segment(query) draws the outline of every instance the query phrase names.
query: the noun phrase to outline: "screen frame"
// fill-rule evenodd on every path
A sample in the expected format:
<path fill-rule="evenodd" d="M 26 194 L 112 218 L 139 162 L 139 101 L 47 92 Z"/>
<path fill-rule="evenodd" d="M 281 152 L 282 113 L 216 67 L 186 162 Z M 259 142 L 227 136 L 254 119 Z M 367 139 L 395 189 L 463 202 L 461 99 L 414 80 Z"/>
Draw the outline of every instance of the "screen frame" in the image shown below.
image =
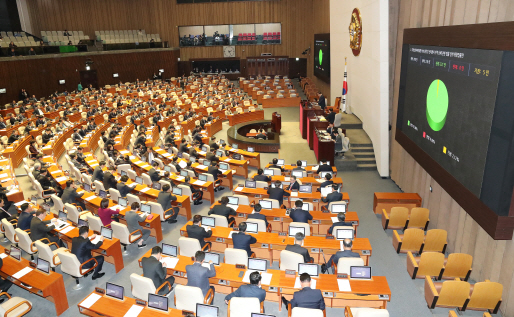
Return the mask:
<path fill-rule="evenodd" d="M 312 54 L 313 54 L 313 74 L 321 80 L 330 85 L 331 69 L 330 52 L 331 48 L 330 39 L 330 33 L 324 33 L 322 34 L 314 34 L 314 42 Z M 328 76 L 320 72 L 316 71 L 315 66 L 316 57 L 315 59 L 316 49 L 316 44 L 315 46 L 316 40 L 320 40 L 324 41 L 328 43 L 329 53 L 328 74 Z"/>

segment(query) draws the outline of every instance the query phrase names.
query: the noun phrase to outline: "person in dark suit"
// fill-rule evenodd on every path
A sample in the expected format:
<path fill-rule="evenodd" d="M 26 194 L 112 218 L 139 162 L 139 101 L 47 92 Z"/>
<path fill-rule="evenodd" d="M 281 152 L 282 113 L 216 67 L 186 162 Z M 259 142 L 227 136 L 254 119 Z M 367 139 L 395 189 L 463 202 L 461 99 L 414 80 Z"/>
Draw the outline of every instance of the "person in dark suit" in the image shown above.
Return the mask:
<path fill-rule="evenodd" d="M 302 170 L 300 171 L 305 171 L 305 170 L 302 166 L 302 162 L 303 161 L 299 160 L 296 163 L 296 167 L 292 169 L 294 170 L 292 171 Z"/>
<path fill-rule="evenodd" d="M 320 162 L 319 166 L 317 170 L 318 175 L 321 172 L 333 172 L 332 166 L 331 166 L 328 164 L 323 164 L 323 162 Z"/>
<path fill-rule="evenodd" d="M 0 278 L 0 292 L 4 292 L 7 293 L 8 289 L 12 286 L 12 282 L 6 279 Z M 0 270 L 3 266 L 3 261 L 4 260 L 0 259 Z M 3 297 L 1 300 L 0 298 L 0 303 L 1 303 L 5 300 Z"/>
<path fill-rule="evenodd" d="M 126 185 L 126 181 L 127 182 L 129 178 L 127 175 L 123 175 L 122 177 L 121 175 L 120 181 L 121 182 L 117 183 L 116 188 L 119 192 L 121 197 L 125 198 L 126 197 L 128 193 L 130 193 L 132 189 L 130 186 Z"/>
<path fill-rule="evenodd" d="M 9 137 L 7 143 L 10 145 L 19 139 L 19 133 L 18 129 L 15 129 Z"/>
<path fill-rule="evenodd" d="M 159 173 L 157 170 L 157 169 L 159 166 L 160 165 L 156 162 L 153 162 L 152 167 L 148 172 L 148 174 L 153 182 L 158 182 L 161 178 Z"/>
<path fill-rule="evenodd" d="M 141 230 L 142 236 L 138 243 L 138 248 L 142 248 L 146 246 L 145 242 L 151 234 L 151 230 L 146 229 L 138 223 L 143 222 L 147 219 L 152 219 L 154 215 L 147 215 L 143 213 L 141 216 L 137 213 L 140 211 L 140 204 L 137 202 L 133 202 L 131 205 L 131 210 L 126 213 L 125 218 L 129 232 L 133 232 L 137 230 Z"/>
<path fill-rule="evenodd" d="M 259 168 L 257 172 L 257 176 L 256 174 L 253 178 L 255 181 L 259 181 L 270 182 L 272 180 L 271 177 L 268 176 L 263 174 L 263 169 L 261 168 Z"/>
<path fill-rule="evenodd" d="M 326 106 L 326 103 L 325 96 L 324 96 L 320 93 L 318 93 L 318 97 L 319 97 L 318 101 L 318 105 L 320 106 L 322 110 L 324 110 Z"/>
<path fill-rule="evenodd" d="M 333 223 L 331 227 L 328 229 L 328 233 L 331 234 L 332 234 L 334 228 L 338 226 L 352 226 L 354 225 L 350 222 L 346 222 L 345 219 L 345 213 L 341 212 L 339 212 L 337 216 L 338 222 Z"/>
<path fill-rule="evenodd" d="M 153 281 L 155 288 L 158 289 L 164 282 L 169 282 L 169 286 L 167 285 L 161 288 L 157 294 L 162 295 L 168 294 L 172 290 L 175 279 L 173 276 L 166 277 L 167 273 L 166 264 L 159 261 L 162 259 L 162 249 L 158 246 L 154 246 L 151 251 L 151 256 L 142 258 L 141 263 L 143 270 L 143 276 L 149 278 Z"/>
<path fill-rule="evenodd" d="M 268 222 L 266 216 L 262 214 L 260 214 L 260 212 L 262 208 L 260 204 L 256 204 L 255 203 L 254 208 L 255 213 L 251 214 L 249 214 L 247 218 L 250 219 L 258 219 L 263 220 L 265 221 L 266 229 L 268 226 Z"/>
<path fill-rule="evenodd" d="M 211 151 L 206 153 L 206 159 L 212 162 L 219 162 L 219 157 L 217 157 L 215 153 L 217 151 L 213 148 L 211 148 Z"/>
<path fill-rule="evenodd" d="M 46 194 L 56 193 L 60 198 L 62 195 L 62 188 L 54 181 L 49 179 L 48 175 L 48 171 L 46 168 L 42 168 L 39 175 L 37 179 L 45 193 Z"/>
<path fill-rule="evenodd" d="M 81 142 L 83 138 L 78 131 L 78 129 L 76 128 L 74 129 L 73 130 L 72 138 L 75 143 L 77 143 Z"/>
<path fill-rule="evenodd" d="M 326 119 L 329 123 L 334 124 L 336 114 L 333 108 L 331 109 L 329 114 L 325 116 Z"/>
<path fill-rule="evenodd" d="M 102 236 L 100 237 L 100 241 L 94 245 L 88 237 L 89 230 L 89 226 L 83 226 L 79 228 L 79 236 L 72 239 L 72 246 L 71 253 L 75 254 L 80 263 L 83 263 L 93 258 L 91 251 L 99 248 L 103 243 L 104 237 Z M 104 257 L 101 255 L 95 257 L 94 258 L 98 264 L 95 268 L 92 278 L 94 280 L 100 278 L 106 274 L 101 272 L 103 265 Z M 94 261 L 90 261 L 82 267 L 85 269 L 91 268 L 94 264 Z M 97 235 L 94 235 L 90 238 L 94 239 Z"/>
<path fill-rule="evenodd" d="M 333 264 L 337 265 L 340 258 L 347 257 L 355 258 L 359 258 L 360 254 L 352 251 L 352 248 L 353 244 L 351 239 L 344 239 L 343 242 L 343 251 L 339 251 L 332 255 L 327 263 L 322 265 L 321 269 L 324 274 L 332 265 Z"/>
<path fill-rule="evenodd" d="M 103 180 L 103 185 L 106 191 L 107 191 L 111 188 L 117 189 L 117 182 L 115 177 L 113 174 L 115 171 L 115 167 L 113 166 L 109 166 L 107 172 L 105 172 Z"/>
<path fill-rule="evenodd" d="M 304 262 L 307 263 L 313 263 L 314 259 L 309 255 L 308 249 L 302 247 L 305 236 L 303 233 L 299 232 L 298 231 L 295 235 L 295 244 L 291 245 L 287 245 L 285 250 L 300 254 L 304 257 Z"/>
<path fill-rule="evenodd" d="M 17 228 L 21 228 L 19 229 L 24 230 L 30 229 L 31 221 L 34 216 L 35 212 L 32 209 L 31 205 L 29 203 L 25 203 L 20 206 L 21 211 L 19 217 L 18 216 Z"/>
<path fill-rule="evenodd" d="M 159 192 L 157 199 L 157 203 L 161 204 L 164 213 L 168 215 L 169 214 L 171 214 L 171 218 L 170 216 L 167 221 L 170 223 L 176 223 L 177 221 L 176 219 L 178 215 L 179 210 L 177 206 L 172 208 L 171 202 L 177 200 L 176 196 L 171 194 L 171 189 L 170 185 L 166 184 L 162 186 L 161 192 Z"/>
<path fill-rule="evenodd" d="M 311 276 L 307 273 L 302 273 L 300 276 L 300 281 L 302 290 L 298 291 L 294 293 L 293 298 L 290 303 L 291 305 L 291 309 L 298 307 L 325 310 L 325 304 L 324 299 L 320 290 L 318 289 L 311 289 Z M 288 310 L 289 301 L 282 297 L 282 300 Z"/>
<path fill-rule="evenodd" d="M 266 140 L 267 137 L 265 132 L 264 129 L 259 129 L 259 131 L 255 138 L 257 139 Z"/>
<path fill-rule="evenodd" d="M 190 191 L 191 190 L 193 201 L 194 199 L 194 205 L 198 205 L 203 204 L 202 197 L 203 199 L 203 191 L 194 187 L 190 182 L 191 178 L 188 176 L 187 175 L 184 179 L 184 183 L 181 185 L 189 187 Z"/>
<path fill-rule="evenodd" d="M 209 268 L 203 267 L 202 264 L 205 258 L 205 253 L 202 251 L 197 251 L 195 254 L 194 264 L 186 266 L 187 280 L 187 286 L 199 287 L 202 291 L 202 292 L 205 297 L 211 288 L 213 292 L 213 298 L 215 290 L 213 286 L 210 286 L 209 278 L 216 276 L 216 273 L 214 265 L 212 261 L 209 261 Z"/>
<path fill-rule="evenodd" d="M 226 217 L 229 224 L 233 222 L 235 223 L 235 218 L 229 216 L 233 216 L 237 215 L 236 211 L 232 208 L 227 206 L 227 205 L 229 201 L 228 197 L 225 196 L 221 198 L 220 203 L 219 205 L 215 205 L 208 213 L 208 215 L 214 214 L 217 215 L 224 216 Z"/>
<path fill-rule="evenodd" d="M 205 242 L 204 239 L 206 238 L 210 238 L 212 235 L 212 230 L 206 230 L 205 228 L 201 227 L 202 216 L 200 215 L 195 215 L 193 218 L 193 225 L 188 225 L 186 228 L 188 235 L 189 238 L 193 238 L 198 239 L 202 248 L 207 244 L 210 246 L 208 247 L 212 246 L 212 242 Z"/>
<path fill-rule="evenodd" d="M 217 150 L 221 147 L 216 143 L 216 138 L 217 137 L 213 136 L 212 135 L 211 140 L 209 143 L 210 148 L 216 150 Z"/>
<path fill-rule="evenodd" d="M 271 165 L 269 165 L 269 168 L 276 168 L 281 170 L 281 172 L 284 172 L 284 168 L 280 166 L 276 165 L 278 164 L 278 159 L 276 158 L 274 158 Z"/>
<path fill-rule="evenodd" d="M 182 138 L 181 143 L 178 150 L 180 151 L 178 152 L 184 152 L 188 153 L 188 148 L 189 146 L 185 139 L 183 139 Z"/>
<path fill-rule="evenodd" d="M 333 181 L 330 179 L 332 179 L 332 175 L 329 173 L 328 172 L 325 176 L 325 180 L 322 184 L 321 182 L 320 188 L 324 188 L 325 187 L 333 184 Z"/>
<path fill-rule="evenodd" d="M 254 297 L 258 298 L 261 303 L 265 300 L 266 295 L 266 291 L 261 288 L 261 275 L 257 272 L 252 272 L 249 277 L 250 281 L 250 284 L 244 284 L 240 286 L 237 290 L 231 293 L 225 297 L 225 303 L 228 304 L 231 298 L 236 297 L 242 297 L 246 298 L 250 297 Z"/>
<path fill-rule="evenodd" d="M 61 199 L 63 203 L 75 204 L 79 205 L 84 211 L 86 209 L 85 204 L 81 201 L 76 199 L 83 196 L 84 192 L 83 191 L 80 195 L 77 191 L 77 186 L 74 182 L 73 180 L 69 180 L 67 181 L 66 182 L 66 187 L 63 192 Z"/>
<path fill-rule="evenodd" d="M 220 183 L 221 183 L 221 179 L 218 179 L 218 175 L 219 176 L 223 174 L 218 168 L 218 165 L 216 161 L 211 161 L 211 165 L 208 168 L 208 173 L 212 174 L 214 179 L 214 184 L 216 185 Z M 215 191 L 224 189 L 224 187 L 220 186 L 217 188 L 215 188 Z"/>
<path fill-rule="evenodd" d="M 3 118 L 4 117 L 0 117 L 0 129 L 6 129 L 7 126 Z"/>
<path fill-rule="evenodd" d="M 331 201 L 332 202 L 342 201 L 343 195 L 337 191 L 338 187 L 338 185 L 336 184 L 332 184 L 332 193 L 328 194 L 327 197 L 322 197 L 322 201 L 326 203 L 327 203 L 327 207 L 326 205 L 327 209 Z"/>
<path fill-rule="evenodd" d="M 181 169 L 180 165 L 178 163 L 178 157 L 176 156 L 174 156 L 171 163 L 175 168 L 178 173 L 180 173 Z"/>
<path fill-rule="evenodd" d="M 95 167 L 92 177 L 92 181 L 99 180 L 97 181 L 103 182 L 104 178 L 104 173 L 102 169 L 104 166 L 105 168 L 106 162 L 104 161 L 100 161 L 99 164 L 99 166 Z"/>
<path fill-rule="evenodd" d="M 313 219 L 313 217 L 309 212 L 308 210 L 304 210 L 302 209 L 303 203 L 301 200 L 296 200 L 295 203 L 295 208 L 289 215 L 293 222 L 308 223 L 310 222 L 308 221 Z"/>
<path fill-rule="evenodd" d="M 235 249 L 239 249 L 247 251 L 248 257 L 251 257 L 254 253 L 251 249 L 250 245 L 256 243 L 257 243 L 257 239 L 254 237 L 250 235 L 245 234 L 245 233 L 247 226 L 245 222 L 241 222 L 239 225 L 239 232 L 232 234 L 233 248 Z"/>
<path fill-rule="evenodd" d="M 275 188 L 271 188 L 271 186 L 267 191 L 268 196 L 269 194 L 269 199 L 273 199 L 278 200 L 280 206 L 282 206 L 283 202 L 283 198 L 286 197 L 290 196 L 290 193 L 286 192 L 281 188 L 280 187 L 282 184 L 282 182 L 278 180 L 275 183 Z"/>
<path fill-rule="evenodd" d="M 47 238 L 51 242 L 62 244 L 57 236 L 47 234 L 56 228 L 54 224 L 58 221 L 55 217 L 51 220 L 43 221 L 46 216 L 46 211 L 43 209 L 39 209 L 31 220 L 30 227 L 30 237 L 32 241 L 41 240 L 39 239 Z M 46 225 L 52 223 L 51 227 Z"/>
<path fill-rule="evenodd" d="M 296 176 L 291 176 L 290 179 L 290 184 L 288 188 L 288 190 L 294 190 L 298 191 L 299 190 L 300 182 L 298 181 Z"/>

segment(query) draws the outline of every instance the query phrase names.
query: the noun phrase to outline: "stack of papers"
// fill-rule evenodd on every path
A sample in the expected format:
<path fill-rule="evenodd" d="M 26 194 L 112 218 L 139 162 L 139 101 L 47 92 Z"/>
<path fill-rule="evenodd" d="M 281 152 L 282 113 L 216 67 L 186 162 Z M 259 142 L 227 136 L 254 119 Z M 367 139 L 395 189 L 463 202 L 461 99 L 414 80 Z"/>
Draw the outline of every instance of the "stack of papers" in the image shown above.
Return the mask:
<path fill-rule="evenodd" d="M 273 275 L 271 273 L 261 272 L 260 271 L 261 277 L 261 284 L 266 285 L 270 285 Z M 243 282 L 248 283 L 249 285 L 250 281 L 249 278 L 251 273 L 255 271 L 253 271 L 247 270 L 243 278 Z"/>
<path fill-rule="evenodd" d="M 197 166 L 197 168 L 202 169 L 204 169 L 208 167 L 206 166 L 201 164 Z"/>
<path fill-rule="evenodd" d="M 239 206 L 238 205 L 228 204 L 227 203 L 227 207 L 229 207 L 235 210 L 236 212 Z"/>
<path fill-rule="evenodd" d="M 57 177 L 56 182 L 62 182 L 67 180 L 69 179 L 65 176 L 63 176 L 58 178 Z"/>
<path fill-rule="evenodd" d="M 140 190 L 142 192 L 146 192 L 151 189 L 148 187 L 147 187 Z"/>
<path fill-rule="evenodd" d="M 339 291 L 347 292 L 351 292 L 351 288 L 349 279 L 337 279 L 337 282 L 339 287 Z"/>
<path fill-rule="evenodd" d="M 173 257 L 169 257 L 163 256 L 161 260 L 160 261 L 161 263 L 166 264 L 166 268 L 170 268 L 171 269 L 175 268 L 175 267 L 179 260 L 179 258 Z"/>
<path fill-rule="evenodd" d="M 64 229 L 60 230 L 61 235 L 62 234 L 65 234 L 69 232 L 75 228 L 74 226 L 68 225 L 70 226 L 66 226 Z"/>
<path fill-rule="evenodd" d="M 90 201 L 98 197 L 95 195 L 93 195 L 87 198 L 85 198 L 86 201 Z"/>
<path fill-rule="evenodd" d="M 197 180 L 193 183 L 196 185 L 200 185 L 200 186 L 205 184 L 206 182 L 198 180 Z"/>
<path fill-rule="evenodd" d="M 300 277 L 296 277 L 294 288 L 301 289 Z M 311 289 L 316 289 L 316 284 L 317 280 L 313 278 L 311 278 Z"/>
<path fill-rule="evenodd" d="M 95 293 L 94 293 L 89 296 L 80 304 L 79 305 L 85 308 L 90 308 L 95 302 L 99 300 L 102 296 Z"/>
<path fill-rule="evenodd" d="M 53 175 L 54 174 L 61 173 L 61 171 L 60 170 L 56 170 L 49 173 Z M 1 174 L 0 176 L 1 178 Z"/>
<path fill-rule="evenodd" d="M 201 151 L 197 152 L 201 155 L 205 155 L 207 153 L 203 151 Z"/>
<path fill-rule="evenodd" d="M 183 176 L 177 176 L 176 179 L 178 181 L 182 181 L 186 178 Z"/>
<path fill-rule="evenodd" d="M 31 267 L 26 267 L 24 268 L 13 275 L 13 278 L 18 279 L 19 279 L 33 270 Z"/>
<path fill-rule="evenodd" d="M 0 255 L 0 259 L 3 259 L 7 257 L 8 256 L 4 253 L 1 253 Z"/>
<path fill-rule="evenodd" d="M 91 241 L 92 244 L 97 244 L 99 241 L 100 243 L 101 235 L 95 235 L 97 236 L 93 239 Z"/>
<path fill-rule="evenodd" d="M 223 161 L 225 162 L 230 162 L 231 160 L 232 159 L 228 158 Z"/>
<path fill-rule="evenodd" d="M 233 190 L 239 192 L 243 190 L 244 187 L 238 187 Z"/>
<path fill-rule="evenodd" d="M 291 193 L 291 197 L 298 197 L 298 192 L 294 191 L 292 192 Z"/>
<path fill-rule="evenodd" d="M 187 164 L 185 161 L 181 161 L 180 160 L 179 165 L 181 168 L 184 168 L 188 165 Z"/>
<path fill-rule="evenodd" d="M 116 206 L 109 207 L 114 210 L 119 209 L 123 209 L 125 208 L 119 205 L 114 205 Z"/>
<path fill-rule="evenodd" d="M 332 222 L 335 223 L 339 221 L 337 217 L 331 217 Z"/>
<path fill-rule="evenodd" d="M 140 305 L 133 304 L 129 310 L 125 313 L 124 317 L 137 317 L 145 307 Z"/>

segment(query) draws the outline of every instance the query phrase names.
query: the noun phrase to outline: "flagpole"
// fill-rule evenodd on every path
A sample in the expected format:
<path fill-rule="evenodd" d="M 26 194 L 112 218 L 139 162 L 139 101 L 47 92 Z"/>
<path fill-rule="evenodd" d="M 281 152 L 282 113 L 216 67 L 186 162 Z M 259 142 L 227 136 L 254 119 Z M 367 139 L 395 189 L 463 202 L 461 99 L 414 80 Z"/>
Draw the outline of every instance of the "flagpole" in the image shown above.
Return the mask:
<path fill-rule="evenodd" d="M 347 85 L 347 59 L 345 56 L 345 69 L 344 73 L 343 92 L 343 97 L 341 111 L 344 111 L 342 112 L 347 113 L 346 108 L 347 107 L 346 103 Z"/>

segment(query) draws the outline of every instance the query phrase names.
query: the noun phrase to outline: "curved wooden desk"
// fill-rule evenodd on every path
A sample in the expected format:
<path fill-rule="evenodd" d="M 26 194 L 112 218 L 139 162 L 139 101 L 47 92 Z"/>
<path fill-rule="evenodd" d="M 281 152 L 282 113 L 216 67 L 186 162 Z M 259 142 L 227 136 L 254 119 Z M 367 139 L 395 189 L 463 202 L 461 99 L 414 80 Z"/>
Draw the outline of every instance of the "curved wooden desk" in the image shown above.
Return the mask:
<path fill-rule="evenodd" d="M 277 133 L 272 133 L 268 134 L 268 139 L 264 140 L 260 139 L 250 138 L 246 136 L 252 129 L 258 129 L 262 128 L 266 130 L 272 127 L 272 122 L 267 120 L 260 120 L 246 123 L 242 123 L 235 125 L 228 129 L 227 134 L 227 143 L 232 144 L 237 144 L 240 149 L 248 149 L 248 147 L 253 147 L 255 152 L 272 153 L 278 153 L 280 146 L 280 135 Z"/>

